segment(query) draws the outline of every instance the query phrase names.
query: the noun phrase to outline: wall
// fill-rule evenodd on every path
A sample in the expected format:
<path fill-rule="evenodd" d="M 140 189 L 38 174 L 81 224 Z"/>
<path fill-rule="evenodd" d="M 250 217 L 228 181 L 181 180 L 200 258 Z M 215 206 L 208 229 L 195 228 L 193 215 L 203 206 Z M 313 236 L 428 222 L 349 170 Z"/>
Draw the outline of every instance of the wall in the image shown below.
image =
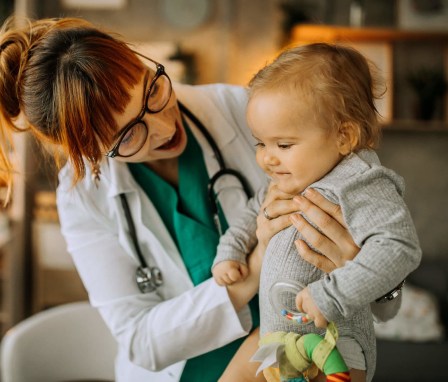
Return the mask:
<path fill-rule="evenodd" d="M 205 83 L 222 82 L 245 85 L 255 72 L 271 58 L 275 56 L 284 41 L 282 28 L 286 23 L 298 21 L 297 17 L 311 22 L 347 25 L 350 21 L 349 12 L 351 0 L 204 0 L 200 1 L 164 0 L 126 0 L 127 5 L 121 10 L 103 10 L 65 9 L 61 6 L 62 0 L 21 0 L 30 3 L 30 14 L 34 17 L 80 16 L 120 33 L 128 40 L 149 42 L 173 41 L 179 44 L 185 52 L 194 54 L 197 65 L 197 76 L 196 83 Z M 165 14 L 164 9 L 177 2 L 180 10 L 183 5 L 205 4 L 207 8 L 205 19 L 196 26 L 176 26 Z M 385 0 L 366 1 L 364 25 L 391 26 L 395 22 L 394 1 Z M 186 7 L 179 23 L 188 25 L 187 17 L 195 15 Z M 281 4 L 286 4 L 289 10 L 288 15 L 284 15 L 281 9 Z"/>
<path fill-rule="evenodd" d="M 405 178 L 406 186 L 405 198 L 415 223 L 423 253 L 423 259 L 448 258 L 448 141 L 448 131 L 431 132 L 427 131 L 394 131 L 386 130 L 383 135 L 382 142 L 378 151 L 379 157 L 384 165 L 392 168 Z"/>
<path fill-rule="evenodd" d="M 119 11 L 107 10 L 96 11 L 88 10 L 68 10 L 61 8 L 60 0 L 48 0 L 34 3 L 31 14 L 38 17 L 80 16 L 123 35 L 127 40 L 148 42 L 171 41 L 178 43 L 185 52 L 194 54 L 197 65 L 197 83 L 223 82 L 237 84 L 246 84 L 254 72 L 265 62 L 266 58 L 276 53 L 280 39 L 280 31 L 279 27 L 281 15 L 275 0 L 242 1 L 234 0 L 208 0 L 208 14 L 203 22 L 199 26 L 183 27 L 174 25 L 164 14 L 164 0 L 128 0 L 125 8 Z"/>

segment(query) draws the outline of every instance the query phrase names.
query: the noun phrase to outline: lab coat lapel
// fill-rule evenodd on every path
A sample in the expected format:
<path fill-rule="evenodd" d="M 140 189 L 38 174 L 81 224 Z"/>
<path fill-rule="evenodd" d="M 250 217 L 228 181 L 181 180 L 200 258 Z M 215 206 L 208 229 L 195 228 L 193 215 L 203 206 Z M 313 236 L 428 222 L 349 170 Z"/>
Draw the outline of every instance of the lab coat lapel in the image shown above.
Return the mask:
<path fill-rule="evenodd" d="M 134 179 L 125 163 L 109 160 L 109 172 L 110 184 L 108 197 L 115 201 L 110 203 L 116 205 L 120 229 L 118 234 L 120 243 L 127 251 L 130 255 L 135 256 L 135 252 L 133 244 L 130 239 L 126 222 L 119 195 L 123 193 L 126 195 L 134 222 L 138 238 L 143 249 L 146 246 L 149 251 L 143 250 L 144 254 L 149 252 L 154 258 L 148 258 L 148 263 L 153 264 L 156 262 L 161 269 L 171 268 L 173 264 L 185 275 L 189 284 L 191 283 L 187 271 L 177 248 L 155 207 Z M 160 253 L 165 253 L 169 256 L 156 256 Z"/>

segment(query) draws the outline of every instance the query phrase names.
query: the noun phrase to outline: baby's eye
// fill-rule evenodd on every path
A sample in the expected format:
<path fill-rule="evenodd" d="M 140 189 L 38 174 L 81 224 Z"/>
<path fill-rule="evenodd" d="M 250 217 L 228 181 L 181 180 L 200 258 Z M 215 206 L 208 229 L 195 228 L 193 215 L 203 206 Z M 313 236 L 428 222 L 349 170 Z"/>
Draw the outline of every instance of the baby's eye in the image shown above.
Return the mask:
<path fill-rule="evenodd" d="M 292 145 L 293 144 L 279 143 L 278 142 L 278 147 L 281 149 L 289 149 Z"/>
<path fill-rule="evenodd" d="M 255 145 L 256 148 L 260 148 L 265 147 L 264 143 L 260 142 L 257 142 Z"/>

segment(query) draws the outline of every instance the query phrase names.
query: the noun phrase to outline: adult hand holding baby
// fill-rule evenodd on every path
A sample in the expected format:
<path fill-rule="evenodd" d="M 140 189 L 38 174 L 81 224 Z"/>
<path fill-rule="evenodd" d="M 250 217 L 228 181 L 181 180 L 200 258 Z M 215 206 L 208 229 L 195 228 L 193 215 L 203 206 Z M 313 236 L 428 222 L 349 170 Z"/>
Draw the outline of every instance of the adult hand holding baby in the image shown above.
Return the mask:
<path fill-rule="evenodd" d="M 358 253 L 360 249 L 354 242 L 344 223 L 341 209 L 339 205 L 334 204 L 329 201 L 314 189 L 308 189 L 303 196 L 297 196 L 293 199 L 302 213 L 321 230 L 322 234 L 308 222 L 298 213 L 290 216 L 291 222 L 302 235 L 303 237 L 314 249 L 310 248 L 304 240 L 298 240 L 295 242 L 298 252 L 303 259 L 325 272 L 328 273 L 337 268 L 343 267 L 347 261 L 353 260 Z"/>

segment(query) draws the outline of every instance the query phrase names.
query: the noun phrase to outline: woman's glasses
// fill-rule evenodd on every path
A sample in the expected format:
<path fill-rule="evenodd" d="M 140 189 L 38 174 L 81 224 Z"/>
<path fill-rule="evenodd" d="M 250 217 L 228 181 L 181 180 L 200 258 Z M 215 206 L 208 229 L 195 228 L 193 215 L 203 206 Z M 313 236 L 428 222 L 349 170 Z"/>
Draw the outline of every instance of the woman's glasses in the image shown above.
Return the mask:
<path fill-rule="evenodd" d="M 111 158 L 118 157 L 129 157 L 135 155 L 143 146 L 147 140 L 148 132 L 148 127 L 146 123 L 143 119 L 146 113 L 153 114 L 160 112 L 166 107 L 170 99 L 172 91 L 172 86 L 171 81 L 165 71 L 164 66 L 149 58 L 139 54 L 139 55 L 155 64 L 157 70 L 148 87 L 148 80 L 150 72 L 149 69 L 145 75 L 144 82 L 143 105 L 141 110 L 137 117 L 123 128 L 119 134 L 116 142 L 113 147 L 106 155 Z"/>

